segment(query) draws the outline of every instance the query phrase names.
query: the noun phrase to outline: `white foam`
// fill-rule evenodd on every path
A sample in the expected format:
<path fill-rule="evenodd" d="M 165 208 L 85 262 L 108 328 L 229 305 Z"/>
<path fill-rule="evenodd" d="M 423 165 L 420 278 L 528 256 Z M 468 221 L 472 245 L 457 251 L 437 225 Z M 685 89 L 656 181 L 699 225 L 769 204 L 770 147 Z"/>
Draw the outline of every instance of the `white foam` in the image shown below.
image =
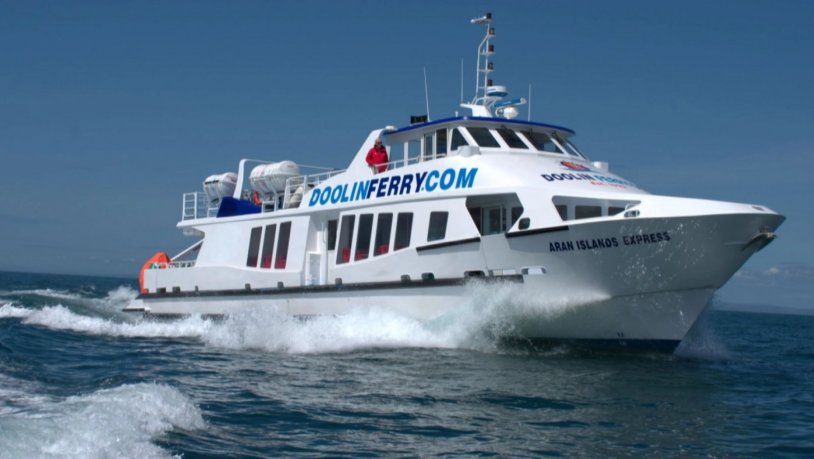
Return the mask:
<path fill-rule="evenodd" d="M 263 309 L 257 308 L 231 316 L 202 337 L 206 343 L 213 346 L 234 349 L 244 348 L 296 353 L 343 352 L 363 348 L 427 347 L 453 347 L 455 343 L 450 343 L 442 334 L 434 333 L 417 320 L 374 307 L 359 308 L 341 316 L 321 316 L 308 319 L 298 319 L 267 308 Z"/>
<path fill-rule="evenodd" d="M 367 348 L 425 347 L 430 348 L 460 348 L 491 352 L 497 350 L 500 338 L 515 335 L 518 321 L 548 319 L 569 309 L 579 302 L 552 302 L 537 296 L 526 295 L 515 285 L 476 284 L 469 287 L 466 295 L 443 315 L 427 323 L 383 307 L 359 307 L 339 316 L 320 316 L 305 320 L 292 317 L 271 307 L 253 308 L 218 322 L 194 316 L 173 322 L 161 321 L 124 322 L 120 317 L 92 317 L 78 313 L 61 305 L 30 309 L 7 305 L 0 307 L 0 317 L 19 318 L 25 323 L 60 330 L 68 330 L 87 334 L 129 337 L 172 337 L 197 338 L 210 346 L 231 349 L 257 349 L 275 352 L 305 353 L 344 352 Z M 136 295 L 131 289 L 121 288 L 112 292 L 102 301 L 106 307 L 128 303 Z"/>
<path fill-rule="evenodd" d="M 0 308 L 0 318 L 23 318 L 23 323 L 42 326 L 56 330 L 66 330 L 95 335 L 117 336 L 124 337 L 198 337 L 206 333 L 213 325 L 212 321 L 194 316 L 174 322 L 160 322 L 146 321 L 130 323 L 121 322 L 101 317 L 94 317 L 78 314 L 61 305 L 45 307 L 41 309 L 32 309 L 16 307 L 12 305 L 6 305 Z"/>
<path fill-rule="evenodd" d="M 146 458 L 169 457 L 170 453 L 151 443 L 154 439 L 174 429 L 190 430 L 203 428 L 205 424 L 198 408 L 185 396 L 177 390 L 167 385 L 142 383 L 101 390 L 88 395 L 70 397 L 62 401 L 44 403 L 0 418 L 0 458 L 41 457 L 87 458 L 130 457 Z"/>

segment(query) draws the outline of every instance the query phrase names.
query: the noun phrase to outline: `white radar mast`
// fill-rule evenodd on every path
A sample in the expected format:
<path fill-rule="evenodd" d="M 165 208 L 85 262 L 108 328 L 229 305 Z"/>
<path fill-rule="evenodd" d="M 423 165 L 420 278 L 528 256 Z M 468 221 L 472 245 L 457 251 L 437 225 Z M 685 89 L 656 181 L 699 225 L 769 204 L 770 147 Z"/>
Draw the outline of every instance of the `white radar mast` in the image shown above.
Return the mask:
<path fill-rule="evenodd" d="M 511 119 L 519 115 L 516 107 L 527 103 L 526 98 L 521 98 L 503 101 L 508 94 L 506 86 L 494 85 L 490 76 L 494 69 L 494 63 L 489 60 L 494 53 L 494 45 L 490 42 L 495 36 L 495 30 L 492 26 L 492 13 L 487 13 L 481 17 L 470 20 L 471 24 L 485 25 L 486 33 L 478 48 L 477 54 L 475 95 L 470 103 L 461 103 L 461 107 L 471 110 L 472 116 L 481 117 L 492 117 L 497 116 Z"/>

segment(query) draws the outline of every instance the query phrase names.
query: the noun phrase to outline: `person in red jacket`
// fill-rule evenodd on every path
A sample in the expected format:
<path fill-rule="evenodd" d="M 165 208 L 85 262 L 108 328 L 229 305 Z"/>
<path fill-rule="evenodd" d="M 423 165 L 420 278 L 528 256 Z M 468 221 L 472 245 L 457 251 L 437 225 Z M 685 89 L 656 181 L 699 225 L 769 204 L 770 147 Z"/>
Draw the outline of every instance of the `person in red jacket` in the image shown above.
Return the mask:
<path fill-rule="evenodd" d="M 377 139 L 373 147 L 367 152 L 366 159 L 367 164 L 371 166 L 374 172 L 383 172 L 387 170 L 387 163 L 389 162 L 387 150 L 382 144 L 381 139 Z"/>

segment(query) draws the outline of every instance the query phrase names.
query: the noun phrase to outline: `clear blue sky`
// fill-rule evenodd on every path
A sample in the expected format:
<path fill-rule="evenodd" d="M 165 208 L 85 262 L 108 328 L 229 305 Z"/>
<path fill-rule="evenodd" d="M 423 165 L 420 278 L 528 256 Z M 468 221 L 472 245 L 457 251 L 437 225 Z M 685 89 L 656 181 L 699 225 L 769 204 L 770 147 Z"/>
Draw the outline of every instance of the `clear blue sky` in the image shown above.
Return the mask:
<path fill-rule="evenodd" d="M 424 113 L 423 67 L 428 71 L 431 117 L 451 116 L 459 101 L 461 58 L 465 67 L 465 98 L 472 97 L 475 49 L 484 29 L 467 21 L 490 10 L 496 18 L 495 79 L 520 97 L 533 85 L 533 119 L 574 128 L 577 142 L 592 159 L 608 161 L 614 171 L 654 193 L 759 203 L 788 215 L 778 240 L 745 266 L 752 273 L 812 272 L 814 109 L 814 2 L 808 1 L 465 1 L 272 2 L 268 1 L 0 1 L 0 162 L 4 195 L 0 202 L 0 270 L 120 275 L 134 277 L 144 260 L 158 250 L 176 253 L 191 242 L 176 230 L 183 192 L 199 190 L 206 175 L 236 170 L 238 158 L 290 159 L 303 163 L 344 168 L 370 130 L 389 124 L 404 125 L 410 115 Z"/>

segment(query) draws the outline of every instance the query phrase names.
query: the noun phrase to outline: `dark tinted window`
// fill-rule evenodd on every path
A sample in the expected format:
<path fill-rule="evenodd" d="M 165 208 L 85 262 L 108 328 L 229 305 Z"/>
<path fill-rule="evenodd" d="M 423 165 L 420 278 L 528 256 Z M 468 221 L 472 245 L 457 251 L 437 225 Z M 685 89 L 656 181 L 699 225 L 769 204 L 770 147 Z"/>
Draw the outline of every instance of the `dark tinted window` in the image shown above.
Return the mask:
<path fill-rule="evenodd" d="M 354 260 L 362 260 L 368 258 L 369 254 L 370 245 L 373 220 L 373 214 L 364 214 L 360 216 L 356 244 L 356 251 Z"/>
<path fill-rule="evenodd" d="M 448 216 L 448 212 L 431 212 L 430 216 L 427 240 L 430 241 L 444 239 L 447 225 Z"/>
<path fill-rule="evenodd" d="M 562 153 L 557 147 L 551 140 L 549 136 L 543 133 L 537 132 L 533 132 L 529 131 L 523 133 L 527 138 L 535 147 L 538 150 L 547 152 Z"/>
<path fill-rule="evenodd" d="M 567 220 L 567 206 L 562 204 L 555 205 L 555 206 L 560 216 L 563 221 Z"/>
<path fill-rule="evenodd" d="M 469 127 L 468 129 L 470 133 L 473 137 L 479 146 L 486 147 L 500 147 L 498 142 L 487 128 Z"/>
<path fill-rule="evenodd" d="M 283 269 L 286 267 L 287 259 L 287 255 L 289 244 L 291 222 L 285 222 L 280 225 L 280 231 L 275 258 L 275 262 L 274 269 Z"/>
<path fill-rule="evenodd" d="M 355 216 L 351 215 L 347 215 L 342 218 L 339 239 L 336 262 L 338 264 L 347 263 L 350 259 L 350 253 L 351 243 L 355 220 Z"/>
<path fill-rule="evenodd" d="M 249 247 L 247 259 L 246 266 L 251 267 L 256 267 L 257 265 L 259 248 L 260 248 L 260 242 L 262 227 L 254 227 L 251 231 Z"/>
<path fill-rule="evenodd" d="M 447 133 L 446 129 L 436 130 L 436 136 L 437 156 L 442 156 L 446 154 L 447 150 Z"/>
<path fill-rule="evenodd" d="M 399 213 L 397 219 L 397 224 L 394 245 L 394 251 L 409 247 L 411 238 L 413 215 L 412 213 Z"/>
<path fill-rule="evenodd" d="M 515 222 L 519 219 L 523 212 L 523 207 L 512 207 L 511 210 L 511 222 L 509 226 L 513 226 Z"/>
<path fill-rule="evenodd" d="M 265 233 L 263 239 L 263 245 L 261 259 L 261 268 L 271 268 L 272 254 L 273 250 L 276 231 L 276 225 L 272 224 L 266 226 Z"/>
<path fill-rule="evenodd" d="M 392 213 L 383 213 L 378 216 L 378 220 L 374 250 L 374 256 L 382 255 L 389 251 L 390 238 L 392 226 Z"/>
<path fill-rule="evenodd" d="M 454 151 L 461 146 L 465 146 L 469 144 L 457 128 L 452 131 L 452 134 L 450 150 Z"/>
<path fill-rule="evenodd" d="M 335 250 L 336 246 L 337 228 L 337 220 L 328 220 L 327 250 Z"/>
<path fill-rule="evenodd" d="M 523 142 L 513 130 L 508 129 L 500 129 L 497 131 L 510 148 L 521 149 L 528 149 L 527 145 Z"/>
<path fill-rule="evenodd" d="M 575 208 L 575 219 L 580 219 L 597 217 L 601 216 L 601 207 L 597 206 L 588 206 L 577 205 Z"/>

